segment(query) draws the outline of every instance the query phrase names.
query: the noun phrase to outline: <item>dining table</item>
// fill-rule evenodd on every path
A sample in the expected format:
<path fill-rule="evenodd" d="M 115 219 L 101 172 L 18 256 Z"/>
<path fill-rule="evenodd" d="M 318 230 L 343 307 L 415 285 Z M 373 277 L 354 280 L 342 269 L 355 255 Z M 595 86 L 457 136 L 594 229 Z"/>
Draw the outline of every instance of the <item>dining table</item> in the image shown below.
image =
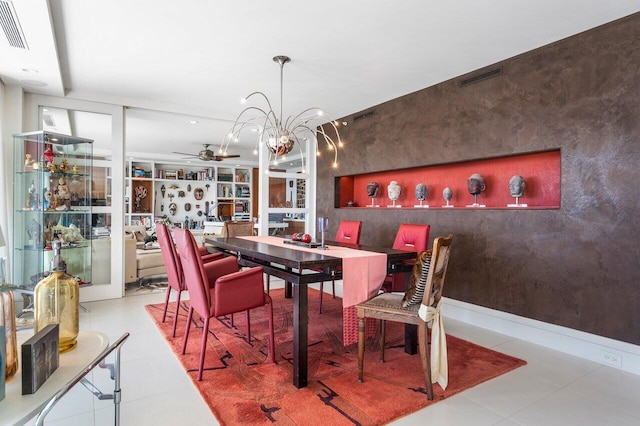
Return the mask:
<path fill-rule="evenodd" d="M 362 302 L 375 295 L 380 288 L 386 275 L 410 271 L 412 267 L 411 262 L 418 254 L 414 251 L 400 250 L 384 247 L 325 241 L 326 250 L 316 244 L 292 244 L 289 237 L 261 236 L 250 236 L 246 237 L 206 237 L 205 245 L 223 253 L 237 257 L 239 265 L 247 267 L 261 266 L 266 274 L 285 280 L 285 298 L 293 298 L 293 385 L 298 388 L 306 387 L 308 383 L 308 284 L 334 280 L 343 280 L 343 306 L 348 305 L 349 312 L 355 312 L 355 304 Z M 415 329 L 407 328 L 405 332 L 405 351 L 409 353 L 417 353 Z"/>

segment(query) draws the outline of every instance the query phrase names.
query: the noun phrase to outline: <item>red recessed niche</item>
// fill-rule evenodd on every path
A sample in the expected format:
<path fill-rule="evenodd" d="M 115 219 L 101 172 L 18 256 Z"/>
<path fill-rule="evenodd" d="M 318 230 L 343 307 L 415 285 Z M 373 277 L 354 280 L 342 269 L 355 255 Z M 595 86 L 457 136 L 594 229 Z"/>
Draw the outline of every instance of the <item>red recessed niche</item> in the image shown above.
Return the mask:
<path fill-rule="evenodd" d="M 415 197 L 416 184 L 423 183 L 428 187 L 427 198 L 423 203 L 431 208 L 442 208 L 446 203 L 442 194 L 444 187 L 450 187 L 454 195 L 449 204 L 457 208 L 470 208 L 475 199 L 468 191 L 468 177 L 475 173 L 482 174 L 487 189 L 478 197 L 478 204 L 494 209 L 503 208 L 520 208 L 507 206 L 515 203 L 515 199 L 510 195 L 508 183 L 513 175 L 521 175 L 527 184 L 524 196 L 519 199 L 519 203 L 526 204 L 528 209 L 555 209 L 560 207 L 560 181 L 561 159 L 560 150 L 522 154 L 511 156 L 378 172 L 336 177 L 335 208 L 347 207 L 347 202 L 354 202 L 357 208 L 371 208 L 371 199 L 367 197 L 367 184 L 372 181 L 380 184 L 380 195 L 373 201 L 383 209 L 392 204 L 388 197 L 387 187 L 393 179 L 401 186 L 402 192 L 395 204 L 410 209 L 419 203 Z"/>

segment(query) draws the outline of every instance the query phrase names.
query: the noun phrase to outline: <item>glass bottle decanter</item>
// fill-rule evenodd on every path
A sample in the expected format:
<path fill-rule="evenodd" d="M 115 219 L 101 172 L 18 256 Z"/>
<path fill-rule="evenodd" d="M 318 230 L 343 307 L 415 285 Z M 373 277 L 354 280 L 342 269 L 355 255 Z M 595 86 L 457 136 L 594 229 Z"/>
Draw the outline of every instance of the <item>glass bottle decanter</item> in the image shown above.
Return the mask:
<path fill-rule="evenodd" d="M 4 373 L 6 378 L 12 377 L 16 372 L 18 368 L 18 358 L 15 316 L 14 297 L 12 291 L 0 291 L 0 327 L 4 327 L 6 332 L 5 337 L 6 340 L 5 345 L 5 371 Z"/>
<path fill-rule="evenodd" d="M 36 333 L 49 324 L 59 324 L 59 344 L 60 354 L 74 349 L 77 343 L 76 339 L 79 332 L 79 285 L 76 279 L 66 273 L 66 264 L 60 254 L 62 242 L 57 240 L 52 242 L 52 246 L 54 254 L 51 263 L 51 270 L 49 275 L 41 280 L 36 286 L 34 292 L 34 300 L 35 320 L 34 329 Z"/>

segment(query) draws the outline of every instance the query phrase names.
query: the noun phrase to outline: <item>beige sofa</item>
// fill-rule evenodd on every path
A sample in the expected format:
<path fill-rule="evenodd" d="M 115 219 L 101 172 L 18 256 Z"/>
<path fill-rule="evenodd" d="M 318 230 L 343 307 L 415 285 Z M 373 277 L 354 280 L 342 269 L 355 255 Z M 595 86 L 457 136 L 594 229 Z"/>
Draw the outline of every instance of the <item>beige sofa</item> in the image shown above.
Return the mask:
<path fill-rule="evenodd" d="M 166 268 L 163 261 L 161 252 L 159 248 L 145 249 L 144 237 L 147 235 L 145 226 L 125 226 L 125 283 L 139 282 L 144 278 L 155 275 L 159 275 L 166 274 Z"/>

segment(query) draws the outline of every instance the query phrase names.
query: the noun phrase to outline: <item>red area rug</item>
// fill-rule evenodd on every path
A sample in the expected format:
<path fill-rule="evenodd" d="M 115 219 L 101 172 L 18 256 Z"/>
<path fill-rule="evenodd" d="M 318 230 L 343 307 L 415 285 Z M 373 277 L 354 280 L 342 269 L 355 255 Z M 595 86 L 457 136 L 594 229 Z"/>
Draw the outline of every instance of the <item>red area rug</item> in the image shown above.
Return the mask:
<path fill-rule="evenodd" d="M 387 322 L 387 338 L 386 363 L 379 364 L 379 341 L 375 338 L 368 339 L 364 370 L 364 383 L 357 382 L 357 345 L 342 346 L 342 300 L 325 295 L 322 314 L 317 313 L 318 292 L 309 288 L 309 386 L 298 390 L 292 385 L 292 301 L 284 298 L 282 289 L 271 290 L 274 306 L 274 321 L 276 337 L 276 365 L 267 362 L 268 346 L 268 328 L 265 308 L 254 309 L 251 314 L 252 341 L 248 343 L 245 336 L 246 331 L 245 314 L 236 314 L 233 328 L 229 318 L 211 319 L 203 381 L 196 381 L 203 321 L 199 318 L 194 319 L 185 356 L 180 354 L 185 325 L 188 302 L 182 302 L 176 338 L 171 338 L 172 317 L 161 323 L 163 304 L 150 305 L 146 308 L 221 425 L 256 424 L 310 425 L 377 425 L 386 423 L 526 364 L 521 360 L 448 335 L 447 340 L 449 371 L 449 382 L 446 392 L 434 383 L 435 401 L 427 401 L 419 357 L 405 354 L 403 348 L 403 325 Z M 168 311 L 173 313 L 175 306 L 172 302 Z"/>

